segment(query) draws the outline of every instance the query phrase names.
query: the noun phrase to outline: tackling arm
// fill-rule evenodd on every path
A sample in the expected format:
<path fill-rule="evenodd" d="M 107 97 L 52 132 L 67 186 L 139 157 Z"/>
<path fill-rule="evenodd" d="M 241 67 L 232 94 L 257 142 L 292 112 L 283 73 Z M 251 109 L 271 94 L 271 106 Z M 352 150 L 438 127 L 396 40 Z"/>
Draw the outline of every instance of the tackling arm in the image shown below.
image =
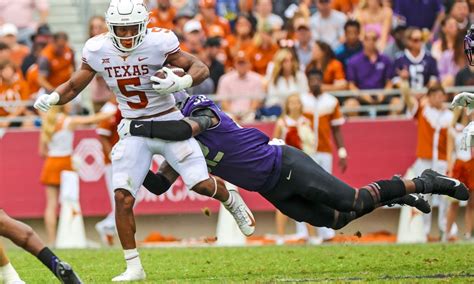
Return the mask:
<path fill-rule="evenodd" d="M 194 111 L 191 117 L 188 117 L 181 120 L 159 121 L 137 121 L 133 120 L 129 121 L 129 125 L 127 127 L 126 122 L 122 122 L 118 129 L 120 136 L 126 136 L 128 135 L 152 138 L 156 138 L 173 141 L 178 141 L 185 140 L 197 135 L 218 124 L 219 120 L 212 110 L 208 108 L 205 108 Z"/>

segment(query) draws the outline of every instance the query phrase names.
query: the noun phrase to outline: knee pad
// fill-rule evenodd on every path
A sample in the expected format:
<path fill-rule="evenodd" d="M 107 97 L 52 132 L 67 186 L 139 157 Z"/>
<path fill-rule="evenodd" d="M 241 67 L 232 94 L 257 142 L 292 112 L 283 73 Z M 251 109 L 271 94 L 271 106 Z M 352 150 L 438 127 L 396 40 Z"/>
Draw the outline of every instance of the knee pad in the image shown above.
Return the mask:
<path fill-rule="evenodd" d="M 357 190 L 355 199 L 353 207 L 355 212 L 371 211 L 371 210 L 375 209 L 375 198 L 368 188 L 364 187 Z"/>

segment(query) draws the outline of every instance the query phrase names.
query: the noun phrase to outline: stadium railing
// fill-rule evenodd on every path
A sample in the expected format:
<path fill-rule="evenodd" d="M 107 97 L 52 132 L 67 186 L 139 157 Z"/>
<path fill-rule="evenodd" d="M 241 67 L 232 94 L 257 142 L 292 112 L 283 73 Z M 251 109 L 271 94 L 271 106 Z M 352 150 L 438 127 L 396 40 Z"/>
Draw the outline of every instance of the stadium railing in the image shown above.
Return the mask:
<path fill-rule="evenodd" d="M 367 117 L 374 119 L 387 116 L 377 114 L 381 112 L 395 111 L 402 112 L 404 108 L 403 104 L 395 106 L 386 105 L 378 104 L 380 105 L 361 106 L 354 108 L 342 107 L 342 112 L 345 114 L 353 113 L 355 112 L 359 113 L 358 117 Z M 342 98 L 357 97 L 369 94 L 379 94 L 400 96 L 400 89 L 370 89 L 366 90 L 360 90 L 356 91 L 350 90 L 328 92 L 338 98 Z M 455 86 L 446 88 L 447 93 L 457 93 L 465 91 L 470 92 L 474 92 L 474 86 Z M 10 107 L 23 106 L 32 107 L 34 102 L 33 101 L 23 102 L 8 102 L 0 101 L 0 107 Z M 21 116 L 16 118 L 8 118 L 0 117 L 0 122 L 7 121 L 16 121 L 20 122 L 27 119 L 38 118 L 38 116 L 34 117 L 30 116 L 26 117 Z M 426 87 L 421 89 L 411 89 L 412 94 L 424 94 L 428 91 Z M 255 96 L 242 95 L 232 100 L 255 99 Z M 211 99 L 217 102 L 221 101 L 223 99 L 216 95 L 206 95 Z M 404 115 L 399 115 L 391 117 L 404 117 Z M 83 0 L 76 0 L 81 1 Z"/>

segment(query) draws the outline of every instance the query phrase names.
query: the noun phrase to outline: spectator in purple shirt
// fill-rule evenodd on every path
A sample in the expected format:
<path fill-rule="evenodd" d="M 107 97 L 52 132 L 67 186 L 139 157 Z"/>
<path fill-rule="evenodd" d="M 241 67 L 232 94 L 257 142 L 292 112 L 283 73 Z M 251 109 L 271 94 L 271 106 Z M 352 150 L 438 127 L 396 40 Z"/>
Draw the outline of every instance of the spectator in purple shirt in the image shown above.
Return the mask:
<path fill-rule="evenodd" d="M 359 22 L 355 20 L 348 20 L 344 26 L 345 42 L 342 44 L 335 50 L 336 58 L 343 63 L 345 69 L 347 69 L 347 61 L 353 56 L 361 52 L 363 48 L 360 38 L 361 27 Z"/>
<path fill-rule="evenodd" d="M 469 19 L 469 8 L 468 1 L 466 0 L 454 0 L 452 5 L 449 11 L 449 15 L 454 18 L 455 18 L 458 23 L 458 28 L 461 30 L 466 31 L 469 26 L 470 26 Z"/>
<path fill-rule="evenodd" d="M 394 63 L 394 72 L 396 76 L 393 83 L 398 84 L 402 80 L 409 80 L 410 87 L 414 89 L 420 89 L 426 86 L 430 86 L 439 81 L 439 73 L 436 61 L 424 47 L 422 32 L 419 28 L 409 28 L 406 33 L 407 35 L 407 47 L 404 52 L 403 56 L 396 59 Z"/>
<path fill-rule="evenodd" d="M 363 50 L 360 54 L 355 55 L 348 61 L 347 68 L 347 78 L 349 82 L 349 88 L 355 91 L 367 89 L 389 89 L 393 86 L 391 82 L 393 69 L 392 64 L 389 58 L 378 51 L 376 43 L 379 37 L 376 31 L 367 30 L 363 39 Z M 357 103 L 363 105 L 395 104 L 400 102 L 398 99 L 382 94 L 368 94 L 358 97 Z M 344 102 L 344 105 L 350 104 L 351 106 L 355 105 L 354 99 L 349 99 Z"/>
<path fill-rule="evenodd" d="M 436 32 L 445 14 L 444 11 L 443 0 L 393 0 L 393 8 L 394 12 L 397 16 L 401 17 L 406 26 L 410 27 L 411 26 L 421 28 L 421 29 L 426 28 L 432 31 L 432 35 Z"/>

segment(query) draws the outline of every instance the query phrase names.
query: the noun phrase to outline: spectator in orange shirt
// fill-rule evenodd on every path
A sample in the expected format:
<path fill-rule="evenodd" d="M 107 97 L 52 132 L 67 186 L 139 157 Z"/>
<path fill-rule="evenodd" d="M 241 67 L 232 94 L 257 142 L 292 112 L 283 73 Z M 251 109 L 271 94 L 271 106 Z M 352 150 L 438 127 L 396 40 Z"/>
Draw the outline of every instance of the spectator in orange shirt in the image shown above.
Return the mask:
<path fill-rule="evenodd" d="M 0 61 L 10 60 L 9 59 L 11 54 L 11 50 L 9 46 L 4 43 L 0 41 Z"/>
<path fill-rule="evenodd" d="M 172 30 L 174 29 L 174 25 L 173 20 L 176 15 L 176 9 L 171 6 L 170 0 L 157 0 L 157 8 L 151 10 L 150 15 L 150 21 L 148 27 L 152 28 L 153 27 L 157 27 Z"/>
<path fill-rule="evenodd" d="M 221 26 L 225 33 L 226 34 L 231 34 L 231 30 L 228 21 L 223 18 L 218 16 L 216 12 L 216 0 L 200 0 L 199 3 L 200 13 L 197 17 L 200 21 L 206 36 L 208 35 L 208 28 L 213 25 L 217 25 Z"/>
<path fill-rule="evenodd" d="M 0 127 L 18 127 L 22 125 L 22 123 L 17 121 L 12 121 L 16 118 L 24 114 L 27 106 L 15 105 L 19 103 L 26 103 L 29 98 L 28 84 L 18 75 L 18 68 L 16 64 L 11 61 L 4 61 L 0 63 L 0 117 L 8 120 L 0 123 Z"/>
<path fill-rule="evenodd" d="M 206 38 L 201 24 L 198 20 L 190 20 L 185 24 L 183 29 L 184 33 L 184 41 L 181 42 L 181 50 L 197 56 L 203 51 L 204 43 Z"/>
<path fill-rule="evenodd" d="M 330 46 L 326 43 L 322 41 L 316 41 L 316 42 L 313 48 L 313 52 L 312 61 L 308 64 L 307 69 L 316 69 L 320 71 L 323 77 L 323 83 L 321 87 L 323 92 L 332 91 L 343 90 L 347 88 L 347 83 L 343 66 L 341 62 L 337 60 L 335 55 L 333 51 Z"/>
<path fill-rule="evenodd" d="M 256 19 L 249 15 L 244 14 L 240 14 L 237 18 L 235 26 L 235 34 L 230 35 L 227 37 L 228 49 L 228 59 L 226 63 L 226 67 L 232 67 L 234 64 L 233 60 L 239 51 L 248 52 L 252 44 L 253 39 L 255 32 L 256 23 Z"/>
<path fill-rule="evenodd" d="M 360 0 L 333 0 L 331 4 L 332 8 L 336 10 L 340 11 L 350 16 L 357 7 Z"/>
<path fill-rule="evenodd" d="M 256 34 L 255 39 L 253 46 L 249 48 L 248 53 L 249 54 L 253 71 L 265 76 L 267 69 L 267 65 L 272 61 L 273 57 L 279 48 L 277 44 L 274 41 L 272 34 L 273 31 L 271 26 L 267 23 L 263 23 L 258 29 L 258 33 Z"/>
<path fill-rule="evenodd" d="M 29 49 L 27 46 L 19 44 L 17 40 L 18 31 L 14 24 L 6 23 L 1 28 L 1 41 L 8 45 L 11 49 L 10 60 L 18 66 L 21 66 L 23 60 L 29 53 Z"/>
<path fill-rule="evenodd" d="M 74 71 L 74 55 L 68 43 L 68 37 L 66 33 L 62 32 L 59 32 L 55 34 L 54 33 L 52 42 L 44 48 L 38 60 L 39 71 L 38 80 L 39 85 L 48 93 L 52 92 L 57 87 L 68 80 Z"/>
<path fill-rule="evenodd" d="M 180 40 L 180 41 L 183 40 L 184 36 L 184 31 L 183 31 L 185 24 L 189 21 L 193 19 L 194 15 L 194 13 L 190 10 L 180 10 L 178 12 L 173 20 L 174 29 L 173 30 L 176 35 Z"/>

